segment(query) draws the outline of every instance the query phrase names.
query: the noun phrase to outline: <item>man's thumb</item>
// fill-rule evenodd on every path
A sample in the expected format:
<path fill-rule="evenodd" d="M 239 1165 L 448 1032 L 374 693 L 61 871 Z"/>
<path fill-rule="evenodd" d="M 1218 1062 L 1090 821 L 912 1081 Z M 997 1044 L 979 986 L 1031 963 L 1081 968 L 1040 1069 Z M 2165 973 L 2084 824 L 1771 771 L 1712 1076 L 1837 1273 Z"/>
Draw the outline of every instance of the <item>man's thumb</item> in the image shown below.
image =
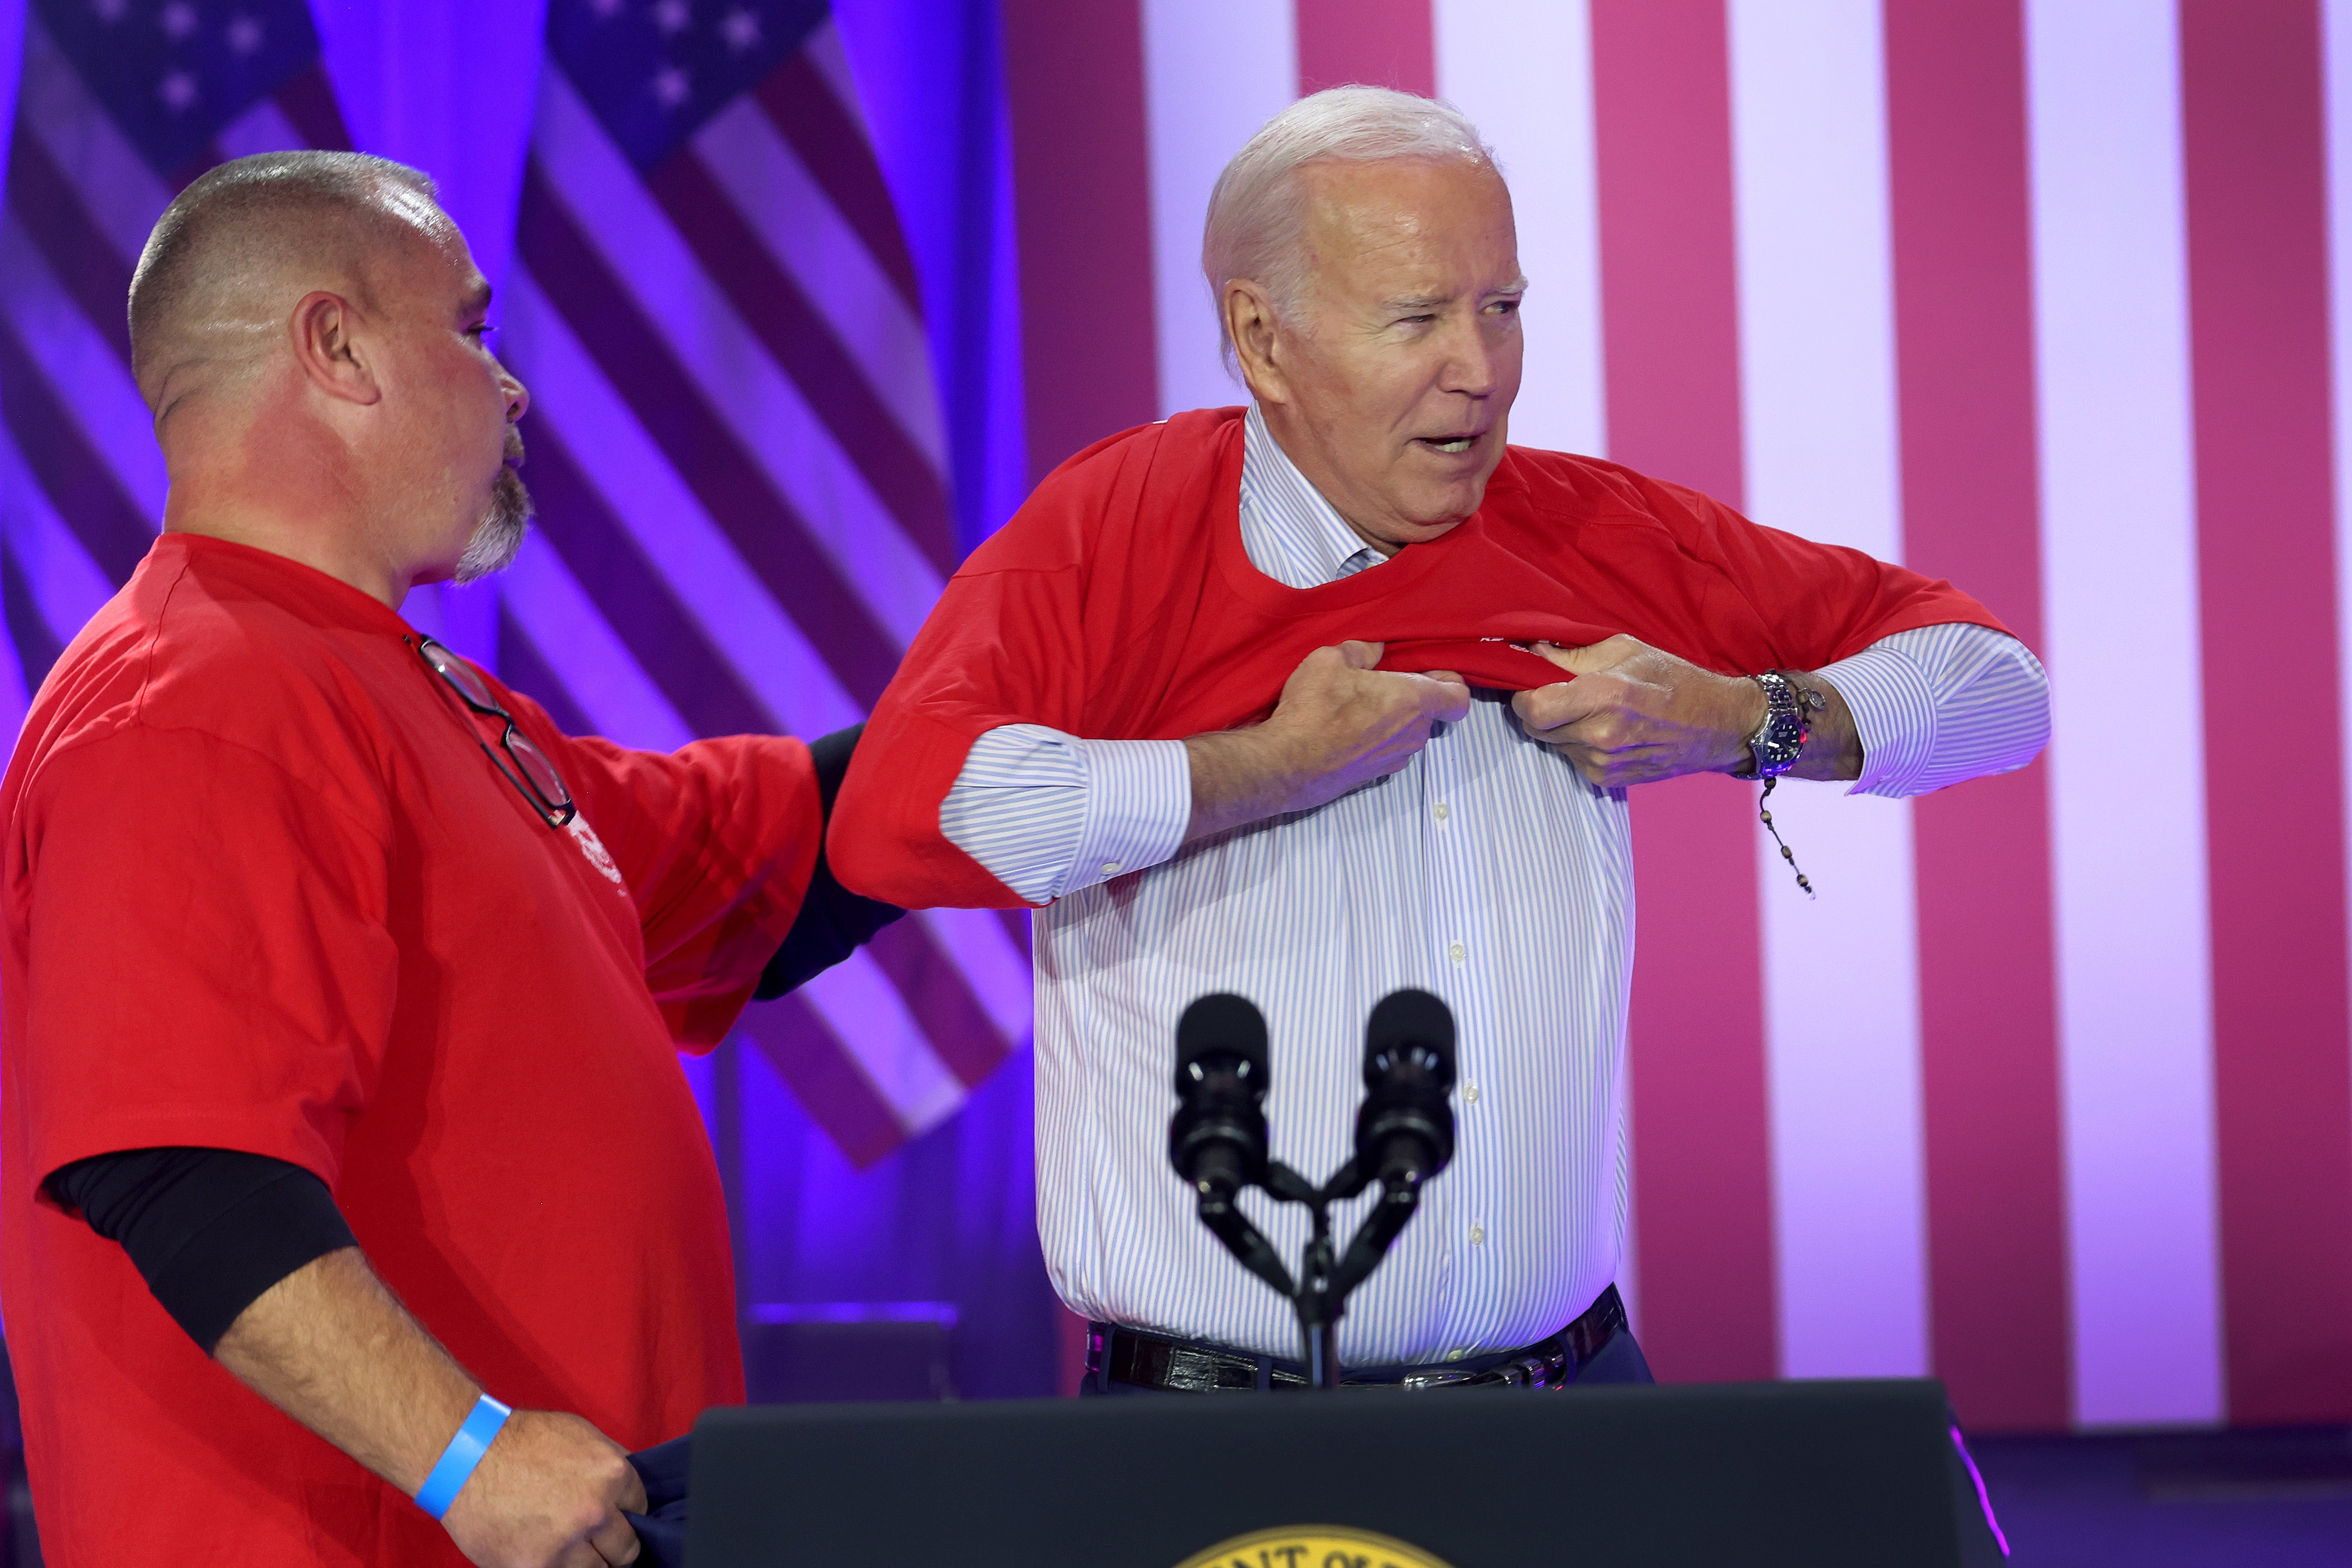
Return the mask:
<path fill-rule="evenodd" d="M 1338 645 L 1338 650 L 1345 665 L 1350 668 L 1367 670 L 1377 668 L 1385 650 L 1385 643 L 1358 640 L 1349 640 Z"/>

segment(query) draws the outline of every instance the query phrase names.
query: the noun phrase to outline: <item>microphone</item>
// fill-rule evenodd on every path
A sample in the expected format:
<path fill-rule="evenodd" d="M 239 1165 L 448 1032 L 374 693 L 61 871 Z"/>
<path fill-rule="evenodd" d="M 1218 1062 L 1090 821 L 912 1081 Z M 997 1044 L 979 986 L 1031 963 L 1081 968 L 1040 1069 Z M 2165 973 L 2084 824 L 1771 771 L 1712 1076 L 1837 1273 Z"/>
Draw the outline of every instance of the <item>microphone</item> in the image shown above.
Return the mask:
<path fill-rule="evenodd" d="M 1229 994 L 1214 994 L 1196 999 L 1184 1012 L 1178 1025 L 1175 1088 L 1181 1103 L 1169 1126 L 1170 1159 L 1179 1175 L 1204 1196 L 1228 1202 L 1244 1186 L 1261 1184 L 1266 1175 L 1268 1136 L 1263 1104 L 1268 1083 L 1266 1025 L 1258 1009 L 1246 999 Z"/>
<path fill-rule="evenodd" d="M 1413 1190 L 1445 1168 L 1454 1151 L 1454 1118 L 1449 1097 L 1455 1082 L 1455 1026 L 1450 1011 L 1439 998 L 1424 991 L 1407 989 L 1391 994 L 1377 1005 L 1369 1019 L 1363 1076 L 1368 1095 L 1357 1119 L 1356 1168 L 1390 1188 Z"/>

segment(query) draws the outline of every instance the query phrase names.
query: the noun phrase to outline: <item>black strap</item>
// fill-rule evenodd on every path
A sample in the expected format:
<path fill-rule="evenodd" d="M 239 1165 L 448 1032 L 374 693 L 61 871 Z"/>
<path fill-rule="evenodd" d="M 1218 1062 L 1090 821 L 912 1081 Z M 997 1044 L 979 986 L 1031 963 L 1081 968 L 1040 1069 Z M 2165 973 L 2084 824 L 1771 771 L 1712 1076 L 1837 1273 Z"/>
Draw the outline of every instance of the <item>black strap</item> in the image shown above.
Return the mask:
<path fill-rule="evenodd" d="M 158 1302 L 208 1355 L 243 1311 L 277 1282 L 321 1256 L 357 1244 L 326 1185 L 312 1173 L 284 1161 L 237 1151 L 195 1147 L 164 1147 L 118 1152 L 75 1162 L 50 1175 L 47 1189 L 62 1205 L 78 1210 L 97 1234 L 123 1247 Z"/>
<path fill-rule="evenodd" d="M 904 916 L 904 909 L 852 893 L 840 884 L 830 869 L 821 839 L 814 872 L 795 920 L 778 951 L 766 966 L 753 994 L 762 1001 L 782 996 L 824 970 L 843 961 L 886 925 Z M 810 742 L 824 821 L 829 824 L 832 809 L 864 727 L 861 723 Z"/>

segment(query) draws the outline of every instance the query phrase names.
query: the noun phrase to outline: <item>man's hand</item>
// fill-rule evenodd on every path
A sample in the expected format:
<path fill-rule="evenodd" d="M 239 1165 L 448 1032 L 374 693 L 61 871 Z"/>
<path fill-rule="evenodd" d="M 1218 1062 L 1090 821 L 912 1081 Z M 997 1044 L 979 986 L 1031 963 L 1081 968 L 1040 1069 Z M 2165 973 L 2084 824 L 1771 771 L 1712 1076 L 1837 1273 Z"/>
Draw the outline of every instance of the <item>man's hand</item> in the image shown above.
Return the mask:
<path fill-rule="evenodd" d="M 504 1425 L 442 1521 L 467 1560 L 485 1568 L 596 1568 L 635 1562 L 641 1546 L 622 1510 L 645 1512 L 647 1501 L 641 1479 L 622 1448 L 583 1419 L 565 1413 L 518 1410 Z"/>
<path fill-rule="evenodd" d="M 1274 816 L 1312 808 L 1404 767 L 1427 742 L 1433 722 L 1458 721 L 1468 712 L 1469 689 L 1456 673 L 1402 674 L 1377 670 L 1384 644 L 1350 641 L 1311 652 L 1288 679 L 1273 713 L 1258 726 L 1188 739 L 1194 805 L 1187 842 Z"/>
<path fill-rule="evenodd" d="M 1769 708 L 1761 688 L 1751 679 L 1717 674 L 1621 634 L 1590 647 L 1570 648 L 1547 643 L 1533 644 L 1533 650 L 1578 679 L 1518 693 L 1512 705 L 1530 736 L 1558 749 L 1588 781 L 1604 789 L 1645 784 L 1698 772 L 1738 772 L 1751 761 L 1747 741 L 1762 726 Z M 1816 779 L 1858 778 L 1863 759 L 1850 712 L 1832 687 L 1812 676 L 1806 681 L 1828 696 L 1829 709 L 1812 715 L 1812 736 L 1793 774 Z"/>
<path fill-rule="evenodd" d="M 400 1490 L 414 1497 L 482 1391 L 380 1281 L 358 1248 L 349 1247 L 320 1257 L 273 1285 L 242 1312 L 215 1348 L 219 1363 L 273 1404 Z M 575 1415 L 518 1409 L 500 1430 L 442 1521 L 461 1552 L 482 1568 L 588 1568 L 635 1562 L 640 1545 L 618 1510 L 645 1510 L 643 1485 L 619 1447 Z"/>

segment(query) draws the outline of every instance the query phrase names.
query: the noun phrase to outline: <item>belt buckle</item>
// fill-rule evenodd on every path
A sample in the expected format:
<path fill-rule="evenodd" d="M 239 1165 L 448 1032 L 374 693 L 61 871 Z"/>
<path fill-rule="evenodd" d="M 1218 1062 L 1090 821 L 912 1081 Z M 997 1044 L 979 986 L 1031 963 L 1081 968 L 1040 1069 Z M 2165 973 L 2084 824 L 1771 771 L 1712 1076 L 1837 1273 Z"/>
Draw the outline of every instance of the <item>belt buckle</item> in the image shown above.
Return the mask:
<path fill-rule="evenodd" d="M 1465 1372 L 1427 1371 L 1406 1373 L 1400 1381 L 1399 1386 L 1405 1391 L 1417 1391 L 1438 1387 L 1458 1385 L 1475 1382 L 1478 1374 Z"/>

